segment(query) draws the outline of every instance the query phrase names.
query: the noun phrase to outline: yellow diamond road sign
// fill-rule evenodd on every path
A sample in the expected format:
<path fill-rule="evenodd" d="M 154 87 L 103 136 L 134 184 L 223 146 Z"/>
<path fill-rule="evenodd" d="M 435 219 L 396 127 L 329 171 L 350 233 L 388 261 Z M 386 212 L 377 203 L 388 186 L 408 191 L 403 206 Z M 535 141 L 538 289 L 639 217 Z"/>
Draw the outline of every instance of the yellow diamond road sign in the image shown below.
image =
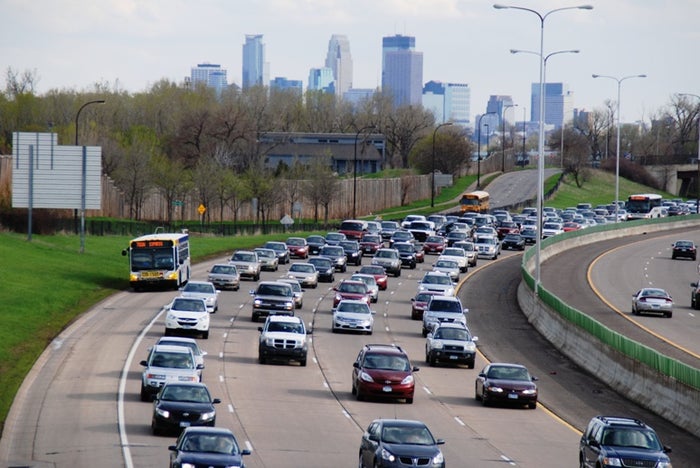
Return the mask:
<path fill-rule="evenodd" d="M 198 211 L 200 215 L 203 215 L 206 211 L 206 207 L 202 204 L 200 204 L 198 208 Z"/>

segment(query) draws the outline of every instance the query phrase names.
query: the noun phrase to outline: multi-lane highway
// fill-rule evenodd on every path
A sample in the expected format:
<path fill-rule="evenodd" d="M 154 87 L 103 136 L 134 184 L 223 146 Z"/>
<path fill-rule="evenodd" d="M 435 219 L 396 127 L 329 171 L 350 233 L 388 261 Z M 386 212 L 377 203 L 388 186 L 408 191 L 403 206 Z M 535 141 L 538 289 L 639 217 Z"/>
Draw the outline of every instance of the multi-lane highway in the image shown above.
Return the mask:
<path fill-rule="evenodd" d="M 437 436 L 447 440 L 444 450 L 449 466 L 531 466 L 556 468 L 577 465 L 578 432 L 589 418 L 597 413 L 633 414 L 650 422 L 674 449 L 672 456 L 675 466 L 690 466 L 699 456 L 697 439 L 626 401 L 604 385 L 580 371 L 544 341 L 525 321 L 514 299 L 519 277 L 519 256 L 509 254 L 495 263 L 483 260 L 461 288 L 460 297 L 470 309 L 469 325 L 480 340 L 480 348 L 489 359 L 522 362 L 539 378 L 542 405 L 535 410 L 483 407 L 474 400 L 474 377 L 486 361 L 479 355 L 475 369 L 441 367 L 431 368 L 424 363 L 424 345 L 419 322 L 410 320 L 410 297 L 415 293 L 416 283 L 434 256 L 414 270 L 404 270 L 400 278 L 390 278 L 389 289 L 380 293 L 373 336 L 330 333 L 331 294 L 327 284 L 307 291 L 301 316 L 313 326 L 313 347 L 307 367 L 280 364 L 260 365 L 257 361 L 258 325 L 250 321 L 251 282 L 244 282 L 240 292 L 221 292 L 220 311 L 213 316 L 210 339 L 201 341 L 208 353 L 204 378 L 215 396 L 222 399 L 216 424 L 231 428 L 242 443 L 254 451 L 245 461 L 251 467 L 356 466 L 360 435 L 372 419 L 382 417 L 423 419 Z M 0 463 L 7 466 L 152 466 L 165 464 L 173 438 L 150 435 L 151 404 L 139 402 L 140 361 L 164 330 L 160 308 L 174 296 L 174 292 L 121 293 L 98 305 L 53 342 L 19 394 L 0 444 Z M 395 343 L 405 348 L 420 370 L 417 374 L 417 391 L 414 404 L 355 400 L 350 393 L 351 365 L 363 342 Z M 543 265 L 543 282 L 549 288 L 568 287 L 603 249 L 588 246 L 586 250 L 558 256 Z M 609 291 L 611 304 L 633 294 L 621 285 Z M 195 278 L 204 278 L 209 263 L 196 266 Z M 595 301 L 590 292 L 578 294 L 578 300 Z M 264 273 L 263 280 L 283 275 L 281 271 Z M 615 259 L 606 269 L 614 276 Z M 672 241 L 663 238 L 656 251 Z M 548 410 L 553 410 L 570 424 L 562 421 Z M 605 277 L 598 282 L 616 283 Z M 663 277 L 677 272 L 675 266 Z M 657 323 L 669 320 L 649 318 Z"/>

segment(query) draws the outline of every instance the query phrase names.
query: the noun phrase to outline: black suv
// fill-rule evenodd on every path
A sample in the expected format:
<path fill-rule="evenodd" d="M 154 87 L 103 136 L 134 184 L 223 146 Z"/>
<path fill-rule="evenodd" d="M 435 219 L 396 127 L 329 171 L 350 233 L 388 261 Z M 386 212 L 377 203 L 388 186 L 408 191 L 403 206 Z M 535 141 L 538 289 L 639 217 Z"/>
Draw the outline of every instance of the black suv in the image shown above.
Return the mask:
<path fill-rule="evenodd" d="M 580 440 L 579 463 L 582 468 L 589 467 L 601 468 L 626 466 L 641 467 L 669 468 L 672 466 L 669 458 L 666 454 L 671 452 L 671 448 L 662 445 L 654 430 L 638 419 L 623 417 L 599 415 L 591 419 Z"/>

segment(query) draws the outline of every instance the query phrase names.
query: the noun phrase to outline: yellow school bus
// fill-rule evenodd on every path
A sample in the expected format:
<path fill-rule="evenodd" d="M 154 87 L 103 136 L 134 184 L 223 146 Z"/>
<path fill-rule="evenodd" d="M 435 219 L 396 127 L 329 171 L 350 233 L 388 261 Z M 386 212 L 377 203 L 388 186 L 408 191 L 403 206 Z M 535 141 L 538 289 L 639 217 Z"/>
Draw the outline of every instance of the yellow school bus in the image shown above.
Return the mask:
<path fill-rule="evenodd" d="M 489 196 L 488 192 L 479 190 L 480 191 L 465 192 L 460 201 L 460 211 L 463 213 L 470 212 L 487 213 L 489 209 Z"/>

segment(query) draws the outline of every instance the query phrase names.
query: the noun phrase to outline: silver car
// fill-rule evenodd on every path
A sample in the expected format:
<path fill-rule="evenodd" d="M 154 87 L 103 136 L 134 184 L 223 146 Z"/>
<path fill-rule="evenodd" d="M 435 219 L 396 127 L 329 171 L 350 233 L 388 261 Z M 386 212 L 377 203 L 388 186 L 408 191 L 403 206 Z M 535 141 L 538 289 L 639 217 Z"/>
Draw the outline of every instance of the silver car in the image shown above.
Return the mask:
<path fill-rule="evenodd" d="M 226 264 L 215 264 L 209 271 L 207 280 L 215 285 L 219 289 L 228 289 L 239 290 L 240 286 L 240 277 L 236 265 Z"/>
<path fill-rule="evenodd" d="M 202 379 L 202 370 L 204 367 L 204 358 L 208 353 L 200 348 L 197 342 L 194 338 L 184 337 L 169 337 L 163 336 L 157 341 L 155 346 L 165 345 L 178 346 L 182 346 L 190 348 L 192 350 L 195 360 L 196 365 L 197 363 L 200 382 Z M 149 348 L 149 353 L 154 349 L 153 347 Z"/>
<path fill-rule="evenodd" d="M 311 263 L 301 262 L 303 263 L 293 263 L 288 270 L 287 277 L 295 279 L 300 282 L 303 287 L 317 288 L 318 284 L 318 273 L 314 265 Z"/>
<path fill-rule="evenodd" d="M 291 278 L 282 278 L 277 281 L 290 284 L 292 287 L 294 297 L 295 307 L 298 309 L 302 308 L 303 304 L 304 291 L 301 285 L 298 280 Z"/>
<path fill-rule="evenodd" d="M 274 250 L 265 248 L 255 248 L 254 250 L 258 255 L 261 265 L 261 269 L 267 271 L 278 271 L 279 259 L 277 254 Z"/>
<path fill-rule="evenodd" d="M 332 328 L 332 332 L 336 333 L 341 330 L 346 331 L 354 331 L 364 333 L 371 335 L 373 331 L 374 313 L 364 301 L 354 300 L 341 300 L 333 311 Z"/>
<path fill-rule="evenodd" d="M 240 276 L 253 279 L 255 281 L 260 280 L 261 264 L 257 253 L 253 251 L 237 251 L 232 256 L 229 262 L 237 267 Z"/>
<path fill-rule="evenodd" d="M 460 269 L 459 265 L 455 260 L 448 258 L 438 258 L 435 264 L 434 263 L 433 271 L 444 273 L 448 275 L 453 282 L 458 282 L 460 274 Z"/>
<path fill-rule="evenodd" d="M 218 311 L 218 298 L 219 292 L 213 283 L 206 281 L 189 281 L 184 287 L 180 288 L 181 293 L 181 297 L 204 299 L 208 312 L 215 313 Z"/>
<path fill-rule="evenodd" d="M 194 355 L 190 349 L 183 346 L 159 345 L 153 347 L 149 354 L 148 359 L 140 362 L 143 367 L 140 396 L 141 401 L 149 401 L 163 386 L 167 382 L 199 382 L 198 366 L 195 361 Z"/>
<path fill-rule="evenodd" d="M 632 312 L 635 316 L 644 313 L 659 314 L 669 318 L 672 317 L 673 307 L 673 300 L 669 293 L 662 289 L 658 288 L 643 288 L 632 296 Z"/>

